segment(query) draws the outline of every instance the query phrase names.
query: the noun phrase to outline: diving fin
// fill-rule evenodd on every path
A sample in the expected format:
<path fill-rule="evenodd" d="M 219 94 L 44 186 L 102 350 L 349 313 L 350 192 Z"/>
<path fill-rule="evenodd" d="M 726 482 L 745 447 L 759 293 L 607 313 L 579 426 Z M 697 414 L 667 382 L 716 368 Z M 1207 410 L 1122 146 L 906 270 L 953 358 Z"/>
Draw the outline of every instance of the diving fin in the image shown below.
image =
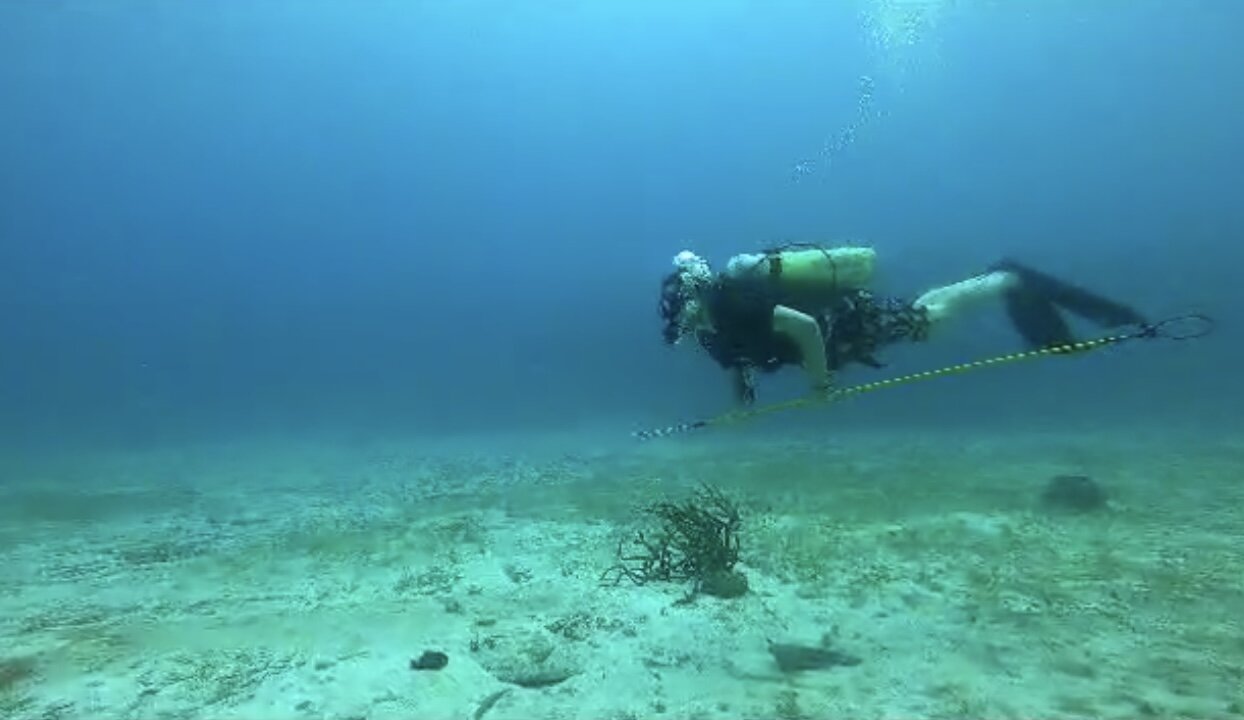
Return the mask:
<path fill-rule="evenodd" d="M 1015 321 L 1017 314 L 1034 322 L 1054 312 L 1053 308 L 1045 309 L 1039 308 L 1038 298 L 1046 304 L 1053 304 L 1100 326 L 1109 328 L 1133 324 L 1143 324 L 1147 321 L 1137 310 L 1011 260 L 1004 260 L 993 266 L 992 270 L 1010 272 L 1019 279 L 1019 287 L 1009 295 L 1022 296 L 1031 295 L 1036 297 L 1018 297 L 1013 301 L 1008 298 L 1008 310 Z M 1065 331 L 1065 325 L 1059 317 L 1059 322 Z M 1016 320 L 1017 328 L 1021 324 Z"/>
<path fill-rule="evenodd" d="M 1076 342 L 1066 322 L 1054 304 L 1038 294 L 1022 286 L 1009 291 L 1005 297 L 1005 307 L 1013 326 L 1031 348 L 1040 349 L 1070 345 Z"/>

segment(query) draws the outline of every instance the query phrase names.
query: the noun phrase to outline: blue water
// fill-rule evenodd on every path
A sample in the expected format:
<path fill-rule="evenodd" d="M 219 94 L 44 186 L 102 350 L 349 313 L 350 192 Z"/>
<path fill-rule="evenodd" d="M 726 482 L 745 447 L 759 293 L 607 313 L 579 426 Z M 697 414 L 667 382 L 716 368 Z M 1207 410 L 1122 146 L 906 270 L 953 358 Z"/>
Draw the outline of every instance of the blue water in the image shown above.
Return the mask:
<path fill-rule="evenodd" d="M 972 274 L 1007 254 L 1135 304 L 1156 318 L 1194 310 L 1212 313 L 1221 325 L 1213 339 L 1187 344 L 1132 344 L 1073 361 L 1038 362 L 877 394 L 841 413 L 801 421 L 914 425 L 1143 422 L 1215 427 L 1241 421 L 1234 374 L 1244 356 L 1230 317 L 1241 301 L 1244 158 L 1243 5 L 1231 2 L 983 3 L 840 2 L 249 2 L 245 3 L 13 2 L 0 7 L 0 434 L 11 448 L 162 444 L 269 432 L 391 434 L 663 424 L 727 408 L 727 382 L 705 355 L 662 347 L 654 304 L 672 254 L 688 246 L 715 260 L 783 240 L 868 242 L 880 250 L 883 290 L 907 295 Z M 1019 348 L 999 313 L 986 312 L 941 342 L 895 351 L 885 371 L 852 370 L 848 380 L 863 381 Z M 799 378 L 785 375 L 761 389 L 767 400 L 799 390 Z"/>

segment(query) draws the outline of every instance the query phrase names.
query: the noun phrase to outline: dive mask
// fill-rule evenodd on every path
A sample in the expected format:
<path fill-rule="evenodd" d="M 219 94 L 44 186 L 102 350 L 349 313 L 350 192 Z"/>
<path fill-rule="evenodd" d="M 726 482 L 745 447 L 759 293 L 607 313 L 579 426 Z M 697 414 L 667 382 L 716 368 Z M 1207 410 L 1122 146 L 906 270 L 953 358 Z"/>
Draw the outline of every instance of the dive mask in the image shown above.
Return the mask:
<path fill-rule="evenodd" d="M 676 255 L 672 261 L 676 269 L 663 280 L 659 312 L 665 323 L 663 338 L 667 344 L 676 344 L 685 336 L 693 331 L 699 323 L 701 316 L 700 291 L 712 282 L 712 272 L 706 260 L 690 251 L 684 250 Z"/>

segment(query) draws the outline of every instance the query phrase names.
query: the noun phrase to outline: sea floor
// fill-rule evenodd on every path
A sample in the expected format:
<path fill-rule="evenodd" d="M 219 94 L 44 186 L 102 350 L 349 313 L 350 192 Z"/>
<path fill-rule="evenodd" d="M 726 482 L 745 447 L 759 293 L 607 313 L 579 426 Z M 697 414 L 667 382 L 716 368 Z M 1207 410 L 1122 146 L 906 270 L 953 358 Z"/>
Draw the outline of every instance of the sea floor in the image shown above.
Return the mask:
<path fill-rule="evenodd" d="M 969 432 L 859 433 L 823 440 L 722 433 L 630 445 L 561 437 L 446 443 L 258 443 L 8 464 L 0 490 L 0 718 L 288 718 L 381 719 L 976 717 L 1244 717 L 1244 437 L 1171 436 L 1165 433 L 991 435 Z M 645 526 L 644 505 L 689 497 L 707 482 L 738 503 L 745 595 L 732 599 L 690 594 L 687 582 L 601 583 L 621 543 Z M 1052 476 L 1088 475 L 1110 494 L 1107 508 L 1092 513 L 1056 509 L 1041 500 Z M 780 668 L 772 647 L 819 647 L 821 656 L 853 659 L 803 671 Z M 426 650 L 448 658 L 441 669 L 411 669 Z"/>

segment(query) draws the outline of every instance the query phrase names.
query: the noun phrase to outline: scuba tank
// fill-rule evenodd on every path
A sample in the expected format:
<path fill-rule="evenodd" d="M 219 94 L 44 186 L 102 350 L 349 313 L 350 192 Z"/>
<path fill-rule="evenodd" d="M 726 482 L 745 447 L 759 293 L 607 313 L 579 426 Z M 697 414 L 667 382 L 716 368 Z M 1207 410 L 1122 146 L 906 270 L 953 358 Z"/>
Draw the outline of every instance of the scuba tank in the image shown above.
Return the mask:
<path fill-rule="evenodd" d="M 848 246 L 828 248 L 815 245 L 789 245 L 765 251 L 761 254 L 741 254 L 731 258 L 724 273 L 729 277 L 754 279 L 767 278 L 776 285 L 782 294 L 798 297 L 831 297 L 846 291 L 866 289 L 872 280 L 876 254 L 872 248 Z"/>

